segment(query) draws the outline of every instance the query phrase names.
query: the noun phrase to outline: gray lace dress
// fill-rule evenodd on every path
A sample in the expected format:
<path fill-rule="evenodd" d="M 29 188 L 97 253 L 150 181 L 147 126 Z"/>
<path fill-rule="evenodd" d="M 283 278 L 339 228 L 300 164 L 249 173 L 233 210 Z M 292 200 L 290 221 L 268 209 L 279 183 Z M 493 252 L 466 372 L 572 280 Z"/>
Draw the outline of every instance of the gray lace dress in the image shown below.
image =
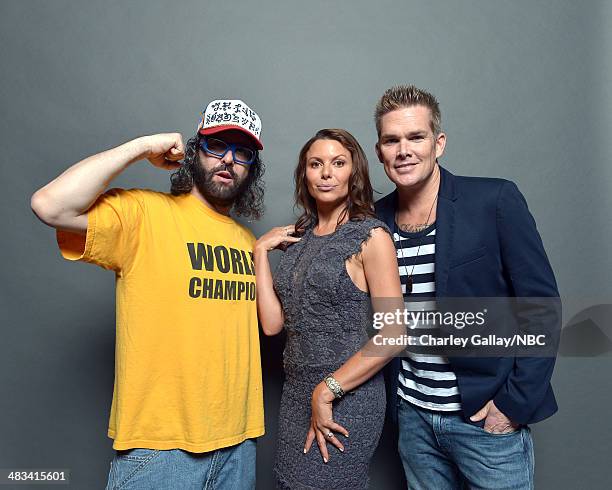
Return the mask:
<path fill-rule="evenodd" d="M 308 489 L 367 489 L 369 464 L 379 440 L 384 421 L 385 409 L 385 390 L 382 372 L 335 402 L 333 408 L 334 420 L 348 430 L 350 438 L 336 434 L 346 448 L 344 454 L 328 443 L 329 462 L 324 464 L 316 439 L 307 455 L 302 453 L 311 418 L 311 396 L 315 387 L 328 374 L 336 370 L 364 345 L 369 338 L 367 331 L 371 326 L 371 304 L 369 295 L 355 286 L 347 273 L 345 260 L 358 253 L 374 228 L 382 228 L 389 232 L 385 224 L 372 218 L 361 221 L 349 221 L 340 226 L 336 232 L 325 236 L 314 236 L 311 228 L 306 231 L 301 241 L 289 247 L 282 257 L 274 276 L 274 285 L 283 307 L 287 337 L 284 353 L 284 366 L 285 376 L 280 407 L 278 444 L 275 467 L 278 488 L 295 490 Z"/>

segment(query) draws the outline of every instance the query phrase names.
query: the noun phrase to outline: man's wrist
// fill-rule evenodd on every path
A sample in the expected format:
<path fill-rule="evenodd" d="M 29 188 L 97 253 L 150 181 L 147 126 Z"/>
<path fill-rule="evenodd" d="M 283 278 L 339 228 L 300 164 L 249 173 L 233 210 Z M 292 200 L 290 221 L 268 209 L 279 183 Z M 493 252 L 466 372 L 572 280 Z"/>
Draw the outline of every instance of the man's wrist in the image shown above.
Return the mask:
<path fill-rule="evenodd" d="M 151 154 L 151 148 L 150 141 L 148 136 L 142 136 L 134 139 L 125 143 L 126 150 L 129 156 L 129 164 L 135 163 L 137 161 L 148 158 Z"/>

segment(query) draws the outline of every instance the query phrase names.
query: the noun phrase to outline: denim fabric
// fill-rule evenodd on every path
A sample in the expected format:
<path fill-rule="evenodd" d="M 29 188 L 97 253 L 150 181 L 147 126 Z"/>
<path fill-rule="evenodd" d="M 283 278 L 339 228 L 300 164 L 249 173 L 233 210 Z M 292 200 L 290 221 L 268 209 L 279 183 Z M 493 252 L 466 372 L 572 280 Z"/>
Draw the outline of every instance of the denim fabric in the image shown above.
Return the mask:
<path fill-rule="evenodd" d="M 177 449 L 169 450 L 134 449 L 117 452 L 112 462 L 106 490 L 153 490 L 157 489 L 204 490 L 214 490 L 255 489 L 256 453 L 256 440 L 249 439 L 240 444 L 205 453 L 192 453 Z"/>
<path fill-rule="evenodd" d="M 459 412 L 446 413 L 427 411 L 400 399 L 398 410 L 399 434 L 399 451 L 409 488 L 417 490 L 426 489 L 446 490 L 467 488 L 474 489 L 533 489 L 534 462 L 532 438 L 529 427 L 524 426 L 511 433 L 505 434 L 492 434 L 487 432 L 479 425 L 466 422 Z"/>

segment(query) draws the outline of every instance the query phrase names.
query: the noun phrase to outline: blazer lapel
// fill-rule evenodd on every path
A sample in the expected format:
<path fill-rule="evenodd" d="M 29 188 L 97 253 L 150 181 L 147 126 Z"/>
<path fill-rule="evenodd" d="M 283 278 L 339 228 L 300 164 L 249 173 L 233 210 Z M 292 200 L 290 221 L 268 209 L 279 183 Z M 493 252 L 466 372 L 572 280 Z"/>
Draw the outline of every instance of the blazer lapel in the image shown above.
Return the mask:
<path fill-rule="evenodd" d="M 449 267 L 455 228 L 455 202 L 456 198 L 455 185 L 455 176 L 440 166 L 441 179 L 436 210 L 436 239 L 435 262 L 435 276 L 436 296 L 443 297 L 446 295 L 449 271 Z"/>
<path fill-rule="evenodd" d="M 395 229 L 395 215 L 397 207 L 398 195 L 397 189 L 385 197 L 377 206 L 380 206 L 380 208 L 377 212 L 378 216 L 389 228 L 392 233 Z"/>

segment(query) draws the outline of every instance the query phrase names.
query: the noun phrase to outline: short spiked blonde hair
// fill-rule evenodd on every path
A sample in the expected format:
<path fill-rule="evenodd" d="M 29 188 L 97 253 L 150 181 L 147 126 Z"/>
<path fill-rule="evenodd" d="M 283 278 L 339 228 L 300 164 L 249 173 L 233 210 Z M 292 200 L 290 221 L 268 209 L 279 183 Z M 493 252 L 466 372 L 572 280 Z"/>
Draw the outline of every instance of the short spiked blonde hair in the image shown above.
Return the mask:
<path fill-rule="evenodd" d="M 379 139 L 381 134 L 381 121 L 383 116 L 388 113 L 399 109 L 421 105 L 430 109 L 430 126 L 435 136 L 439 135 L 442 131 L 441 126 L 441 115 L 438 102 L 434 95 L 413 85 L 399 85 L 389 88 L 385 92 L 376 105 L 375 116 L 376 129 Z"/>

